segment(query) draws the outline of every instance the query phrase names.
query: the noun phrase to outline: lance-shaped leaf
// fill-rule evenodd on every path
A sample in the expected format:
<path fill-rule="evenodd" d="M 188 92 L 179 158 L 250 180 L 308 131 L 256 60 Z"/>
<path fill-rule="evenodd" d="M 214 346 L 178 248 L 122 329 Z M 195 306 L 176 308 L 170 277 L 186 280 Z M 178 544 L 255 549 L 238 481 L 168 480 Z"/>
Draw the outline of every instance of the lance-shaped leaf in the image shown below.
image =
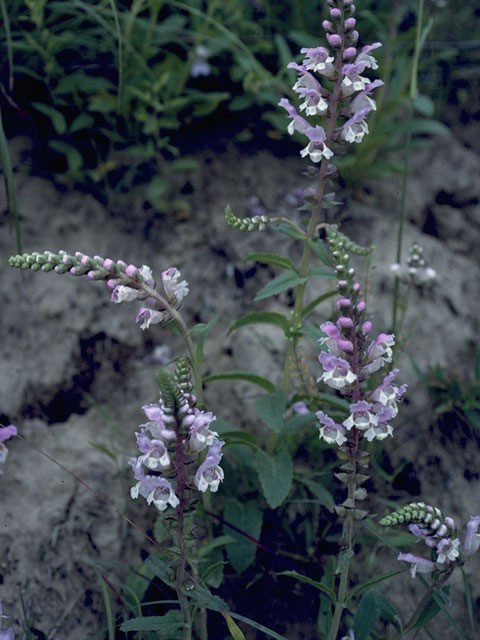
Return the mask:
<path fill-rule="evenodd" d="M 255 463 L 264 495 L 269 505 L 273 509 L 281 505 L 290 492 L 293 476 L 293 468 L 291 456 L 288 452 L 283 451 L 273 456 L 269 455 L 262 450 L 258 450 L 255 457 Z"/>
<path fill-rule="evenodd" d="M 230 326 L 228 333 L 229 334 L 241 327 L 252 324 L 268 324 L 282 329 L 287 337 L 290 327 L 290 320 L 285 316 L 283 314 L 271 311 L 256 311 L 247 314 L 241 317 Z"/>

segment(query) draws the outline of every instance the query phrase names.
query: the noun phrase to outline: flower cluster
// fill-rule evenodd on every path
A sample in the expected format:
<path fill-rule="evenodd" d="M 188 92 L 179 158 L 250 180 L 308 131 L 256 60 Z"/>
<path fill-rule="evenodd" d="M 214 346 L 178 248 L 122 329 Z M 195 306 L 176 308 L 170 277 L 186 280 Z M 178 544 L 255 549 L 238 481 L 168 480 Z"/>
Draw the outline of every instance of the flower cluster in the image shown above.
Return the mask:
<path fill-rule="evenodd" d="M 292 62 L 287 66 L 298 71 L 298 79 L 293 88 L 300 100 L 299 110 L 304 113 L 305 119 L 285 97 L 278 104 L 285 109 L 290 120 L 288 131 L 291 136 L 296 131 L 308 137 L 308 144 L 301 152 L 302 157 L 308 156 L 312 162 L 317 163 L 334 155 L 332 143 L 360 143 L 365 135 L 369 132 L 366 118 L 371 111 L 377 109 L 371 93 L 384 83 L 380 80 L 372 81 L 363 74 L 367 69 L 376 70 L 378 66 L 371 52 L 380 47 L 381 43 L 364 46 L 359 53 L 357 49 L 358 33 L 355 29 L 355 6 L 352 0 L 327 0 L 330 7 L 330 19 L 323 22 L 329 49 L 322 46 L 301 49 L 301 53 L 305 56 L 301 64 Z M 330 125 L 326 130 L 316 122 L 317 117 L 328 116 Z M 343 124 L 335 129 L 335 122 L 338 115 L 343 119 Z"/>
<path fill-rule="evenodd" d="M 140 269 L 132 264 L 128 264 L 121 260 L 116 261 L 98 256 L 91 257 L 79 251 L 72 255 L 60 250 L 58 254 L 48 251 L 41 253 L 21 254 L 13 256 L 9 259 L 10 266 L 34 270 L 53 271 L 59 274 L 69 273 L 74 276 L 80 276 L 84 275 L 91 280 L 104 280 L 111 293 L 111 300 L 115 303 L 138 300 L 145 302 L 145 306 L 141 308 L 137 315 L 136 322 L 140 323 L 140 328 L 145 329 L 152 324 L 164 323 L 169 321 L 172 317 L 170 309 L 178 308 L 189 291 L 188 284 L 185 280 L 180 281 L 180 272 L 173 267 L 162 272 L 162 282 L 164 293 L 160 295 L 155 289 L 156 284 L 150 267 L 143 265 Z"/>
<path fill-rule="evenodd" d="M 430 573 L 435 570 L 443 570 L 454 565 L 460 561 L 462 553 L 463 559 L 475 553 L 480 548 L 480 536 L 478 532 L 480 525 L 480 516 L 471 516 L 467 525 L 463 548 L 457 534 L 457 529 L 453 519 L 446 516 L 436 507 L 420 502 L 410 504 L 380 520 L 381 526 L 392 526 L 398 524 L 409 523 L 409 531 L 434 551 L 434 559 L 430 560 L 410 553 L 399 553 L 398 560 L 408 562 L 411 566 L 410 571 L 413 578 L 417 573 Z"/>
<path fill-rule="evenodd" d="M 11 424 L 5 427 L 0 427 L 0 475 L 4 474 L 3 473 L 3 469 L 2 467 L 6 460 L 8 455 L 8 450 L 4 442 L 17 434 L 17 428 Z"/>
<path fill-rule="evenodd" d="M 350 398 L 350 415 L 340 425 L 322 411 L 318 411 L 316 415 L 320 423 L 320 437 L 329 443 L 341 446 L 347 441 L 347 433 L 351 432 L 365 438 L 369 441 L 376 439 L 381 440 L 392 434 L 391 420 L 398 414 L 397 404 L 406 390 L 406 385 L 396 386 L 395 381 L 399 369 L 394 369 L 384 377 L 380 385 L 372 390 L 366 390 L 366 383 L 370 376 L 392 361 L 392 349 L 394 345 L 394 336 L 381 333 L 373 339 L 368 338 L 373 324 L 365 318 L 366 303 L 363 299 L 359 283 L 355 281 L 353 268 L 349 266 L 349 256 L 345 253 L 344 240 L 333 231 L 329 237 L 333 257 L 337 261 L 336 272 L 339 278 L 337 285 L 340 296 L 336 303 L 339 316 L 335 323 L 329 321 L 321 325 L 321 329 L 326 336 L 319 341 L 326 349 L 318 357 L 324 371 L 318 380 Z"/>
<path fill-rule="evenodd" d="M 437 277 L 437 272 L 431 267 L 427 265 L 423 256 L 423 250 L 421 246 L 416 243 L 410 247 L 406 267 L 399 263 L 395 263 L 390 266 L 390 269 L 397 278 L 406 283 L 412 283 L 417 286 L 422 286 L 434 282 Z"/>
<path fill-rule="evenodd" d="M 189 490 L 195 487 L 202 492 L 209 490 L 215 493 L 224 477 L 223 469 L 219 466 L 222 456 L 222 447 L 224 443 L 218 439 L 218 434 L 210 429 L 211 424 L 215 419 L 211 412 L 205 412 L 193 407 L 196 400 L 194 394 L 181 392 L 177 389 L 174 407 L 168 405 L 168 400 L 163 393 L 159 403 L 144 406 L 143 410 L 149 422 L 141 425 L 136 437 L 140 455 L 129 460 L 137 483 L 131 490 L 131 497 L 135 499 L 141 494 L 149 504 L 153 503 L 162 512 L 169 506 L 176 508 L 183 499 L 185 490 Z M 194 472 L 195 463 L 203 450 L 207 450 L 205 459 Z"/>
<path fill-rule="evenodd" d="M 0 640 L 14 640 L 14 632 L 12 627 L 10 627 L 5 631 L 1 631 L 0 629 Z M 8 616 L 3 615 L 3 606 L 1 600 L 0 602 L 0 619 L 4 618 L 8 618 Z"/>

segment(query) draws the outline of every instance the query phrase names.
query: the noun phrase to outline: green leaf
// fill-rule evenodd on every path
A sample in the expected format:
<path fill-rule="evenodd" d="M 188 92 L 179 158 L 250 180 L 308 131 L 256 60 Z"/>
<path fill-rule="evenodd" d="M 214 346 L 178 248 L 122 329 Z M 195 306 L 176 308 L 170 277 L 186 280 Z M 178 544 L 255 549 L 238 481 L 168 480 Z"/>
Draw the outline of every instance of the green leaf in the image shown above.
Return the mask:
<path fill-rule="evenodd" d="M 158 516 L 155 521 L 153 532 L 154 534 L 155 541 L 160 544 L 163 542 L 167 534 L 167 529 L 164 522 L 163 516 Z"/>
<path fill-rule="evenodd" d="M 361 599 L 354 618 L 354 632 L 355 640 L 367 640 L 375 624 L 378 620 L 380 615 L 380 608 L 377 599 L 377 594 L 376 590 L 371 590 L 364 595 Z"/>
<path fill-rule="evenodd" d="M 294 415 L 288 419 L 284 421 L 281 431 L 281 435 L 287 435 L 301 430 L 305 428 L 313 422 L 315 417 L 313 413 L 308 413 L 306 414 L 298 414 Z"/>
<path fill-rule="evenodd" d="M 381 593 L 377 591 L 377 600 L 380 612 L 380 617 L 387 622 L 390 623 L 401 633 L 403 628 L 400 616 L 395 608 L 388 599 Z"/>
<path fill-rule="evenodd" d="M 267 636 L 272 638 L 275 640 L 288 640 L 284 637 L 269 628 L 254 621 L 246 617 L 231 611 L 228 613 L 231 617 L 245 623 L 261 632 Z"/>
<path fill-rule="evenodd" d="M 317 581 L 295 571 L 290 570 L 279 573 L 278 575 L 283 575 L 294 578 L 301 582 L 308 584 L 312 586 L 330 598 L 330 600 L 334 603 L 336 602 L 336 598 L 335 593 L 333 589 L 322 582 Z"/>
<path fill-rule="evenodd" d="M 289 453 L 284 451 L 272 456 L 259 449 L 255 457 L 255 464 L 264 495 L 270 507 L 274 509 L 281 505 L 290 492 L 293 476 L 293 466 L 291 457 Z"/>
<path fill-rule="evenodd" d="M 352 598 L 367 590 L 374 585 L 377 584 L 394 576 L 404 572 L 403 568 L 398 570 L 393 570 L 381 575 L 376 576 L 361 584 L 355 587 L 347 594 L 346 599 L 346 604 L 348 605 Z"/>
<path fill-rule="evenodd" d="M 430 117 L 434 115 L 435 108 L 434 103 L 428 96 L 422 95 L 417 95 L 413 102 L 415 110 L 425 116 Z"/>
<path fill-rule="evenodd" d="M 247 432 L 243 431 L 228 431 L 221 433 L 221 438 L 225 443 L 226 447 L 230 446 L 241 445 L 250 447 L 252 449 L 257 450 L 258 447 L 255 436 Z M 215 429 L 215 422 L 213 428 Z"/>
<path fill-rule="evenodd" d="M 171 586 L 174 584 L 174 580 L 173 573 L 171 569 L 166 562 L 160 559 L 153 556 L 149 556 L 145 562 L 148 569 L 152 571 L 155 576 L 159 577 L 162 581 Z"/>
<path fill-rule="evenodd" d="M 255 302 L 278 294 L 284 291 L 284 290 L 296 287 L 301 284 L 304 284 L 307 280 L 306 276 L 301 278 L 293 271 L 289 270 L 275 278 L 264 287 L 261 290 L 254 299 Z"/>
<path fill-rule="evenodd" d="M 186 595 L 200 607 L 219 612 L 225 612 L 229 610 L 227 604 L 218 596 L 213 595 L 207 588 L 197 584 L 191 591 L 186 592 Z"/>
<path fill-rule="evenodd" d="M 59 81 L 53 93 L 58 95 L 82 92 L 89 94 L 98 93 L 104 91 L 116 91 L 116 87 L 111 81 L 104 77 L 98 76 L 90 76 L 86 75 L 82 72 L 78 72 L 74 73 L 70 73 L 64 76 Z"/>
<path fill-rule="evenodd" d="M 241 317 L 230 326 L 227 336 L 228 335 L 239 328 L 251 324 L 268 324 L 282 329 L 287 336 L 290 328 L 290 322 L 287 317 L 280 313 L 269 311 L 256 311 L 247 314 Z"/>
<path fill-rule="evenodd" d="M 209 375 L 204 377 L 204 383 L 222 380 L 241 380 L 255 384 L 270 393 L 274 391 L 276 387 L 271 381 L 255 373 L 234 370 L 234 371 L 225 372 Z"/>
<path fill-rule="evenodd" d="M 425 627 L 440 611 L 442 607 L 441 604 L 444 606 L 449 606 L 451 602 L 449 597 L 450 589 L 450 585 L 445 585 L 439 590 L 435 591 L 425 604 L 415 624 L 415 628 L 421 629 Z M 436 599 L 440 599 L 440 602 Z"/>
<path fill-rule="evenodd" d="M 200 323 L 196 325 L 189 331 L 189 336 L 193 333 L 201 335 L 197 344 L 196 353 L 196 365 L 199 366 L 203 363 L 204 355 L 204 345 L 207 337 L 211 330 L 217 322 L 219 318 L 219 314 L 217 314 L 207 323 L 209 324 Z"/>
<path fill-rule="evenodd" d="M 88 114 L 83 112 L 78 115 L 71 124 L 69 128 L 69 133 L 74 133 L 78 131 L 92 127 L 94 123 L 94 119 Z"/>
<path fill-rule="evenodd" d="M 272 394 L 265 396 L 260 396 L 255 399 L 255 404 L 258 415 L 266 425 L 277 433 L 281 432 L 283 424 L 283 418 L 285 411 L 285 398 L 281 389 L 277 388 Z"/>
<path fill-rule="evenodd" d="M 324 242 L 319 239 L 315 240 L 307 240 L 310 247 L 315 254 L 325 265 L 330 266 L 332 265 L 332 259 L 331 255 L 326 247 Z"/>
<path fill-rule="evenodd" d="M 184 637 L 180 631 L 184 625 L 181 619 L 181 613 L 177 610 L 172 610 L 167 612 L 164 616 L 154 616 L 134 618 L 125 622 L 120 626 L 120 630 L 124 632 L 135 631 L 153 631 L 157 632 L 159 638 L 164 638 L 167 640 L 176 640 Z"/>
<path fill-rule="evenodd" d="M 318 483 L 311 480 L 306 479 L 301 476 L 297 476 L 297 480 L 306 486 L 315 498 L 333 514 L 335 501 L 331 493 L 322 485 Z"/>
<path fill-rule="evenodd" d="M 320 339 L 325 337 L 325 335 L 319 327 L 315 325 L 306 325 L 300 328 L 300 333 L 308 337 L 315 342 L 318 342 Z"/>
<path fill-rule="evenodd" d="M 83 165 L 83 159 L 81 155 L 76 148 L 62 141 L 54 140 L 49 142 L 49 146 L 57 152 L 62 154 L 66 156 L 69 172 L 74 175 L 78 173 L 82 169 Z"/>
<path fill-rule="evenodd" d="M 276 254 L 267 253 L 263 252 L 256 252 L 248 255 L 243 261 L 256 261 L 262 264 L 268 264 L 273 265 L 296 272 L 296 269 L 290 259 Z"/>
<path fill-rule="evenodd" d="M 238 626 L 234 621 L 230 615 L 224 612 L 224 617 L 226 621 L 228 629 L 232 636 L 233 640 L 245 640 L 245 636 Z"/>
<path fill-rule="evenodd" d="M 308 277 L 310 278 L 314 277 L 333 279 L 337 279 L 338 276 L 330 269 L 320 268 L 310 268 L 308 273 Z"/>
<path fill-rule="evenodd" d="M 225 534 L 229 535 L 236 540 L 236 544 L 231 544 L 227 546 L 227 556 L 235 571 L 241 573 L 251 565 L 255 557 L 257 545 L 240 532 L 257 540 L 260 538 L 263 516 L 255 499 L 247 502 L 240 502 L 234 498 L 230 498 L 226 504 L 223 516 L 225 521 L 223 528 Z M 230 523 L 232 527 L 228 526 Z"/>
<path fill-rule="evenodd" d="M 236 542 L 234 538 L 230 535 L 222 535 L 214 539 L 200 547 L 197 552 L 197 557 L 202 558 L 209 554 L 213 550 L 219 547 L 234 543 Z"/>
<path fill-rule="evenodd" d="M 67 130 L 67 126 L 65 118 L 62 113 L 57 110 L 53 107 L 42 103 L 37 102 L 33 102 L 32 105 L 39 111 L 48 117 L 52 123 L 56 133 L 59 135 L 65 134 Z"/>
<path fill-rule="evenodd" d="M 320 638 L 326 638 L 330 629 L 333 615 L 333 608 L 331 598 L 320 592 L 319 601 L 319 607 L 317 621 L 319 634 Z M 335 580 L 335 561 L 333 556 L 329 556 L 324 568 L 324 572 L 321 583 L 325 586 L 333 591 Z"/>
<path fill-rule="evenodd" d="M 471 424 L 478 429 L 480 429 L 480 412 L 477 410 L 472 409 L 468 409 L 464 411 L 466 417 Z"/>
<path fill-rule="evenodd" d="M 301 316 L 302 320 L 310 313 L 320 304 L 326 300 L 338 294 L 338 292 L 335 288 L 334 290 L 328 292 L 324 294 L 319 296 L 306 305 L 302 311 Z"/>

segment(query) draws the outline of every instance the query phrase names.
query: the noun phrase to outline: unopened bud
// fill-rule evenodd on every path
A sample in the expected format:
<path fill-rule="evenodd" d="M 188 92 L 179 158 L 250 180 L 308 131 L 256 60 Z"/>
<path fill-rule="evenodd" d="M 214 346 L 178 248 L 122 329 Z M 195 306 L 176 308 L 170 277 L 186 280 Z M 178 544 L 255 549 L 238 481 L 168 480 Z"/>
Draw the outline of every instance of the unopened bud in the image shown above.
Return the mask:
<path fill-rule="evenodd" d="M 346 20 L 345 21 L 345 28 L 349 30 L 353 29 L 355 27 L 356 23 L 356 22 L 355 18 L 351 17 Z"/>
<path fill-rule="evenodd" d="M 326 35 L 328 43 L 329 43 L 331 47 L 337 48 L 341 46 L 342 42 L 342 38 L 337 34 L 329 34 L 327 33 Z"/>

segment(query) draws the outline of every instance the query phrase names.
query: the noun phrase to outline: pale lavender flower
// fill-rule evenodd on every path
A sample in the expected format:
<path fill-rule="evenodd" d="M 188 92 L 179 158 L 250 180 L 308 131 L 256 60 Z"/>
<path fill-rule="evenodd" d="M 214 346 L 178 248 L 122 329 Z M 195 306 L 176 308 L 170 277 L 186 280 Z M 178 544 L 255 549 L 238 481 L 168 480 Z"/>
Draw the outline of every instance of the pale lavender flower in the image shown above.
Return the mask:
<path fill-rule="evenodd" d="M 348 143 L 360 143 L 365 135 L 369 133 L 368 126 L 365 120 L 365 118 L 371 110 L 368 106 L 355 112 L 353 116 L 345 123 L 342 129 L 340 137 Z"/>
<path fill-rule="evenodd" d="M 175 493 L 173 488 L 169 481 L 162 477 L 158 476 L 146 475 L 138 461 L 134 456 L 128 461 L 133 470 L 135 478 L 138 482 L 130 491 L 131 496 L 134 500 L 140 495 L 145 498 L 149 505 L 153 502 L 156 508 L 162 511 L 166 510 L 169 505 L 175 508 L 179 505 L 179 500 Z"/>
<path fill-rule="evenodd" d="M 145 424 L 140 426 L 147 427 L 154 437 L 166 441 L 172 441 L 176 439 L 175 431 L 168 427 L 173 425 L 175 421 L 173 417 L 165 413 L 164 408 L 156 404 L 152 404 L 141 407 L 147 417 L 151 422 Z"/>
<path fill-rule="evenodd" d="M 186 442 L 187 450 L 192 453 L 198 453 L 208 447 L 211 447 L 218 438 L 218 433 L 209 429 L 211 423 L 216 420 L 215 416 L 210 412 L 205 412 L 194 408 L 194 419 L 189 428 L 189 434 Z"/>
<path fill-rule="evenodd" d="M 0 631 L 0 640 L 14 640 L 14 635 L 13 628 L 11 627 L 5 631 Z M 9 617 L 5 615 L 3 615 L 3 605 L 0 599 L 0 619 L 6 619 Z"/>
<path fill-rule="evenodd" d="M 320 410 L 315 414 L 322 426 L 319 427 L 320 437 L 325 440 L 328 444 L 336 444 L 341 447 L 347 440 L 345 436 L 345 429 L 342 425 L 335 423 L 333 419 Z"/>
<path fill-rule="evenodd" d="M 292 119 L 287 128 L 288 133 L 292 136 L 295 131 L 297 131 L 304 134 L 309 127 L 309 124 L 303 117 L 299 115 L 294 107 L 290 103 L 287 98 L 283 98 L 279 103 L 279 107 L 280 106 L 287 110 L 288 116 Z"/>
<path fill-rule="evenodd" d="M 292 406 L 292 410 L 299 415 L 305 415 L 309 413 L 310 413 L 308 407 L 304 401 L 297 401 L 299 402 L 295 402 Z"/>
<path fill-rule="evenodd" d="M 11 424 L 4 427 L 0 427 L 0 475 L 4 474 L 2 467 L 5 463 L 8 455 L 8 450 L 4 442 L 14 436 L 18 434 L 17 427 Z"/>
<path fill-rule="evenodd" d="M 219 465 L 223 455 L 221 451 L 222 447 L 225 443 L 217 440 L 212 444 L 207 453 L 205 460 L 198 469 L 194 477 L 194 483 L 201 492 L 205 492 L 208 488 L 213 492 L 217 491 L 220 483 L 224 478 L 224 473 L 222 469 Z"/>
<path fill-rule="evenodd" d="M 306 69 L 323 75 L 328 78 L 334 77 L 335 69 L 333 64 L 334 58 L 325 47 L 320 46 L 313 48 L 302 48 L 299 52 L 305 55 L 304 64 Z"/>
<path fill-rule="evenodd" d="M 308 146 L 301 150 L 300 154 L 302 157 L 309 156 L 311 161 L 315 163 L 319 162 L 324 158 L 328 159 L 332 157 L 333 153 L 325 144 L 326 135 L 323 127 L 317 125 L 317 126 L 308 128 L 305 133 L 309 140 Z"/>
<path fill-rule="evenodd" d="M 141 307 L 137 314 L 135 322 L 140 324 L 140 328 L 143 330 L 148 329 L 152 324 L 156 324 L 163 323 L 167 319 L 168 315 L 164 312 L 159 311 L 148 307 Z"/>
<path fill-rule="evenodd" d="M 480 525 L 480 516 L 471 516 L 467 525 L 467 529 L 465 538 L 464 543 L 464 550 L 467 555 L 471 555 L 479 549 L 480 545 L 480 534 L 477 533 Z"/>
<path fill-rule="evenodd" d="M 316 382 L 322 381 L 332 388 L 340 390 L 352 384 L 357 378 L 351 369 L 350 364 L 344 359 L 342 359 L 331 353 L 322 352 L 319 356 L 319 360 L 322 365 L 324 372 Z"/>
<path fill-rule="evenodd" d="M 194 56 L 190 70 L 190 76 L 195 78 L 201 76 L 209 76 L 212 70 L 211 65 L 207 62 L 210 52 L 206 47 L 202 45 L 198 45 L 195 49 Z"/>
<path fill-rule="evenodd" d="M 435 568 L 435 563 L 431 561 L 413 554 L 409 553 L 406 554 L 400 553 L 397 558 L 397 560 L 407 562 L 411 564 L 410 570 L 412 578 L 415 578 L 416 572 L 428 574 L 432 572 Z"/>
<path fill-rule="evenodd" d="M 458 538 L 453 539 L 447 538 L 443 538 L 436 544 L 437 555 L 436 562 L 442 564 L 447 560 L 455 562 L 459 555 L 459 551 L 460 541 Z"/>
<path fill-rule="evenodd" d="M 169 454 L 164 441 L 157 438 L 151 439 L 146 433 L 147 427 L 141 426 L 140 432 L 136 432 L 137 445 L 140 451 L 143 455 L 139 456 L 138 460 L 138 464 L 142 464 L 150 470 L 155 471 L 167 470 L 172 465 Z M 155 423 L 149 423 L 153 425 L 156 431 L 156 427 Z"/>
<path fill-rule="evenodd" d="M 165 292 L 169 300 L 173 299 L 180 304 L 189 292 L 188 284 L 185 280 L 178 282 L 181 276 L 179 271 L 174 266 L 162 272 L 162 280 Z"/>
<path fill-rule="evenodd" d="M 369 428 L 378 424 L 378 418 L 370 411 L 373 405 L 363 400 L 350 404 L 351 413 L 348 418 L 342 423 L 347 430 L 350 430 L 354 427 L 362 431 L 367 431 Z"/>

